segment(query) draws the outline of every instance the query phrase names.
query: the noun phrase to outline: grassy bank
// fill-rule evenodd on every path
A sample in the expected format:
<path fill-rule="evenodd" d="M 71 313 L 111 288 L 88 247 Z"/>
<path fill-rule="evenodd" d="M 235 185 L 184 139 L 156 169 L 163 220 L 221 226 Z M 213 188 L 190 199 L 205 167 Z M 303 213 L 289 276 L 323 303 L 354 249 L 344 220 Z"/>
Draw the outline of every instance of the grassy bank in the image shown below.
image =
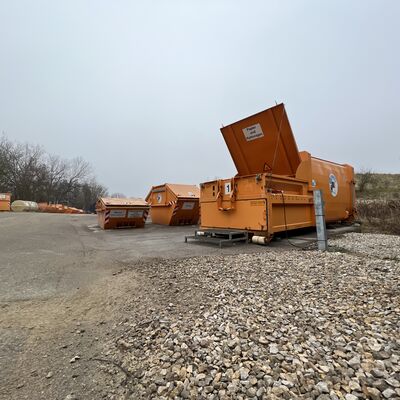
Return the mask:
<path fill-rule="evenodd" d="M 400 199 L 400 174 L 384 174 L 367 172 L 365 173 L 356 173 L 356 191 L 357 199 L 386 199 L 384 200 Z"/>
<path fill-rule="evenodd" d="M 356 193 L 358 218 L 362 223 L 362 230 L 365 232 L 376 232 L 400 235 L 400 174 L 382 174 L 368 172 L 356 174 Z"/>

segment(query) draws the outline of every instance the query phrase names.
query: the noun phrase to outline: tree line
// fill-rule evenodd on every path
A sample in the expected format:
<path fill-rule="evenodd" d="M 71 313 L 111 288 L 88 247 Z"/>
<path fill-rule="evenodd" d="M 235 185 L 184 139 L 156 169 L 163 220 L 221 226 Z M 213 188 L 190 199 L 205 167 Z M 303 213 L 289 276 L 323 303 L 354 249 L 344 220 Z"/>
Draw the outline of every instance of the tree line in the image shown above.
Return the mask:
<path fill-rule="evenodd" d="M 0 139 L 0 193 L 11 192 L 13 200 L 24 200 L 62 204 L 83 209 L 87 211 L 94 211 L 94 206 L 98 197 L 107 195 L 107 189 L 96 181 L 90 164 L 79 156 L 69 160 L 46 152 L 41 146 L 14 142 L 3 135 Z"/>

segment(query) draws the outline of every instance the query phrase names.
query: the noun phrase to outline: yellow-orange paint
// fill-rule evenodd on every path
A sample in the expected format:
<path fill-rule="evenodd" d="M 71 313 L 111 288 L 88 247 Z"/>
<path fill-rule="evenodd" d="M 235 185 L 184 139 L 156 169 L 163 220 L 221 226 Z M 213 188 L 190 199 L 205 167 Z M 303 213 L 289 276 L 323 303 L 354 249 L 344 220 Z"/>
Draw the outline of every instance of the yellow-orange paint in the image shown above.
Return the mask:
<path fill-rule="evenodd" d="M 151 205 L 151 219 L 153 223 L 165 225 L 182 225 L 197 224 L 199 220 L 199 188 L 194 185 L 172 184 L 165 184 L 152 187 L 146 199 Z"/>
<path fill-rule="evenodd" d="M 245 229 L 260 235 L 271 237 L 275 233 L 287 230 L 315 226 L 315 220 L 313 202 L 313 190 L 322 189 L 325 205 L 326 222 L 351 221 L 355 214 L 354 170 L 350 165 L 331 162 L 313 157 L 307 152 L 299 152 L 283 105 L 283 103 L 220 129 L 239 173 L 233 178 L 202 183 L 200 188 L 201 228 Z"/>
<path fill-rule="evenodd" d="M 96 210 L 98 217 L 99 226 L 103 229 L 132 228 L 144 228 L 150 207 L 147 202 L 142 199 L 114 198 L 99 198 L 96 204 Z"/>

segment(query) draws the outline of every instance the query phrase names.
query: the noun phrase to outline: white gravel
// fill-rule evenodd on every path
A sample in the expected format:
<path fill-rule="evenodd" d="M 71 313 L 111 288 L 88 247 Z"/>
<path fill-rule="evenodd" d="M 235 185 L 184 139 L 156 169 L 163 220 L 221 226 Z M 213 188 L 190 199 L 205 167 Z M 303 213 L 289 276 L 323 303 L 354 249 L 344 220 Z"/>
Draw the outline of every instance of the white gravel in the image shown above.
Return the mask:
<path fill-rule="evenodd" d="M 399 239 L 382 235 L 357 235 L 351 234 L 334 241 L 348 251 L 356 250 L 360 255 L 336 252 L 321 253 L 314 251 L 272 251 L 261 254 L 196 258 L 174 261 L 161 261 L 142 266 L 136 271 L 142 291 L 127 300 L 124 319 L 110 333 L 111 339 L 104 358 L 119 364 L 118 369 L 104 363 L 104 369 L 110 373 L 110 398 L 188 399 L 363 399 L 400 398 L 400 340 L 399 261 L 385 259 Z M 366 257 L 369 248 L 375 257 Z M 385 242 L 384 247 L 377 244 L 381 240 Z"/>

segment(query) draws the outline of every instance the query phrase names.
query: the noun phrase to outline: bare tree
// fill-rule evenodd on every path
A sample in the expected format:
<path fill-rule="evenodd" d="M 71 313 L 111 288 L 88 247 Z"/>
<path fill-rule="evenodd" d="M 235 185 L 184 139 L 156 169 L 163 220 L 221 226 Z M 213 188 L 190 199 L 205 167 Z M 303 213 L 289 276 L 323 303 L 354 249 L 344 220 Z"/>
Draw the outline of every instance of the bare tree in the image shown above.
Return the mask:
<path fill-rule="evenodd" d="M 12 144 L 3 134 L 0 140 L 0 191 L 5 192 L 9 192 L 13 189 L 10 186 L 10 173 L 11 167 L 10 162 L 11 164 L 10 156 L 12 149 Z"/>
<path fill-rule="evenodd" d="M 69 164 L 69 183 L 70 185 L 74 185 L 81 181 L 85 180 L 92 172 L 92 170 L 90 164 L 82 158 L 81 157 L 77 157 L 72 160 Z"/>
<path fill-rule="evenodd" d="M 98 198 L 101 197 L 107 196 L 107 190 L 104 186 L 99 184 L 93 179 L 82 186 L 81 192 L 82 198 L 82 203 L 80 208 L 84 209 L 91 212 L 95 212 L 95 205 Z"/>
<path fill-rule="evenodd" d="M 27 199 L 35 199 L 37 194 L 40 190 L 45 178 L 45 167 L 43 163 L 44 150 L 39 146 L 32 146 L 28 144 L 11 144 L 8 148 L 7 161 L 8 159 L 8 180 L 7 184 L 18 198 Z"/>
<path fill-rule="evenodd" d="M 90 165 L 86 161 L 79 157 L 78 157 L 66 163 L 65 175 L 63 180 L 60 183 L 57 194 L 59 201 L 69 203 L 76 197 L 76 194 L 82 184 L 91 178 L 91 169 Z"/>
<path fill-rule="evenodd" d="M 14 199 L 18 199 L 49 202 L 57 203 L 61 202 L 87 209 L 92 208 L 98 196 L 106 194 L 106 189 L 95 181 L 90 164 L 80 157 L 69 160 L 65 160 L 57 156 L 45 153 L 42 147 L 28 144 L 20 144 L 12 142 L 3 135 L 0 139 L 0 192 L 11 192 Z"/>
<path fill-rule="evenodd" d="M 363 193 L 368 186 L 374 184 L 375 180 L 375 176 L 372 170 L 363 168 L 357 175 L 357 188 L 359 193 Z"/>
<path fill-rule="evenodd" d="M 47 201 L 50 202 L 56 203 L 59 201 L 60 191 L 63 183 L 67 178 L 68 163 L 64 160 L 63 160 L 58 156 L 52 155 L 48 155 L 47 162 L 47 174 L 46 191 Z"/>

